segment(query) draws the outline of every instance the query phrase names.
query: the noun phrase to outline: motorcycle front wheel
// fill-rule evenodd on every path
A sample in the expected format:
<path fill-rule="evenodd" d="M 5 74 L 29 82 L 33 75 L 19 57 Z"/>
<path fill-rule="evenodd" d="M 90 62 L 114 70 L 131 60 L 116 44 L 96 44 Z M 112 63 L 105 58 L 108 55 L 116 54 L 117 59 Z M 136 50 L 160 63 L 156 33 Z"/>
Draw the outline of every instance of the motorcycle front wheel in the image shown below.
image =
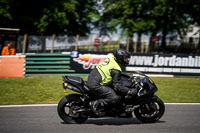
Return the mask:
<path fill-rule="evenodd" d="M 163 115 L 165 111 L 165 106 L 162 100 L 156 96 L 153 97 L 146 103 L 142 105 L 134 110 L 134 115 L 135 113 L 136 118 L 145 123 L 152 123 L 158 121 Z"/>
<path fill-rule="evenodd" d="M 71 94 L 69 95 L 68 95 L 62 98 L 58 104 L 57 109 L 58 114 L 61 119 L 65 122 L 69 124 L 74 124 L 79 123 L 79 124 L 84 122 L 89 118 L 86 116 L 82 116 L 78 110 L 80 111 L 81 110 L 82 102 L 80 98 L 80 95 L 76 94 Z"/>

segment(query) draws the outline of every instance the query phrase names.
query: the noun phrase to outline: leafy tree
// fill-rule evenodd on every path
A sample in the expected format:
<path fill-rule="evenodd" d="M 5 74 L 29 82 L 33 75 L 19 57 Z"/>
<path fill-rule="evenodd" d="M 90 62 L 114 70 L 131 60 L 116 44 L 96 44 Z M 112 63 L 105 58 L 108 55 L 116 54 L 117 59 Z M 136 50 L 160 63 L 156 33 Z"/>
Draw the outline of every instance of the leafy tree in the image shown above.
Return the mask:
<path fill-rule="evenodd" d="M 170 33 L 176 32 L 179 33 L 185 28 L 189 26 L 193 22 L 199 23 L 199 15 L 198 17 L 199 11 L 199 1 L 183 0 L 173 0 L 175 1 L 167 0 L 125 0 L 127 1 L 121 0 L 108 0 L 103 3 L 104 7 L 103 14 L 99 22 L 101 27 L 102 27 L 102 31 L 106 32 L 106 30 L 116 31 L 116 27 L 120 27 L 122 29 L 122 33 L 132 38 L 135 32 L 138 34 L 138 42 L 140 42 L 141 35 L 147 33 L 151 33 L 150 44 L 150 52 L 153 48 L 152 38 L 158 33 L 162 32 L 162 41 L 161 48 L 163 51 L 166 47 L 166 36 Z M 138 43 L 138 48 L 140 45 Z"/>
<path fill-rule="evenodd" d="M 61 34 L 74 35 L 88 35 L 93 28 L 98 28 L 100 31 L 100 35 L 108 34 L 108 32 L 116 32 L 119 28 L 122 29 L 121 36 L 128 36 L 128 38 L 133 38 L 133 35 L 138 34 L 138 42 L 140 42 L 141 36 L 143 34 L 151 33 L 150 44 L 150 51 L 152 51 L 154 46 L 152 42 L 152 38 L 158 33 L 162 33 L 162 43 L 161 48 L 165 50 L 166 44 L 166 36 L 171 33 L 176 32 L 180 34 L 191 24 L 197 23 L 196 24 L 200 25 L 200 19 L 199 15 L 200 7 L 200 1 L 198 0 L 136 0 L 102 0 L 103 3 L 98 3 L 98 0 L 43 0 L 39 1 L 31 0 L 0 0 L 0 27 L 21 28 L 20 33 L 22 34 L 26 33 L 36 35 L 49 35 L 56 34 L 63 35 Z M 129 49 L 132 50 L 133 39 L 128 42 L 130 42 Z M 140 48 L 140 43 L 138 43 L 138 48 Z M 199 46 L 200 48 L 200 41 Z"/>
<path fill-rule="evenodd" d="M 156 23 L 156 27 L 157 31 L 161 30 L 162 36 L 161 49 L 164 50 L 165 50 L 166 46 L 166 38 L 167 34 L 176 32 L 176 34 L 177 32 L 180 36 L 183 31 L 184 33 L 184 29 L 187 29 L 191 24 L 198 23 L 200 17 L 197 15 L 199 12 L 200 8 L 200 3 L 199 1 L 183 0 L 172 0 L 174 1 L 168 0 L 161 0 L 163 4 L 164 12 L 162 16 L 159 16 L 155 18 L 157 25 Z"/>
<path fill-rule="evenodd" d="M 187 8 L 186 13 L 189 14 L 190 17 L 188 17 L 192 20 L 190 20 L 192 24 L 198 24 L 196 25 L 200 26 L 200 19 L 199 15 L 200 11 L 200 0 L 196 0 L 190 1 L 188 0 L 187 5 L 186 4 Z M 200 38 L 199 40 L 198 47 L 197 46 L 198 49 L 199 54 L 200 52 Z M 200 37 L 200 30 L 199 33 L 198 32 L 199 35 L 199 39 Z"/>
<path fill-rule="evenodd" d="M 9 0 L 0 0 L 0 21 L 1 19 L 0 23 L 0 27 L 5 27 L 7 25 L 8 21 L 12 20 L 13 19 L 11 14 L 10 13 L 10 6 L 9 5 L 11 1 Z"/>
<path fill-rule="evenodd" d="M 90 30 L 91 19 L 92 14 L 98 13 L 94 10 L 93 5 L 94 7 L 94 2 L 90 0 L 52 0 L 50 5 L 48 8 L 44 8 L 42 12 L 43 12 L 43 14 L 39 21 L 37 21 L 34 23 L 37 27 L 40 32 L 43 33 L 56 33 L 54 32 L 61 33 L 71 35 L 77 35 L 75 34 L 85 35 L 85 34 L 90 32 Z"/>
<path fill-rule="evenodd" d="M 161 21 L 160 25 L 162 25 L 161 29 L 162 35 L 162 39 L 161 48 L 164 50 L 166 47 L 166 35 L 173 32 L 180 32 L 180 29 L 182 29 L 189 26 L 190 22 L 188 18 L 189 18 L 189 15 L 186 14 L 187 6 L 189 1 L 181 0 L 176 0 L 172 1 L 168 0 L 164 0 L 165 11 L 162 17 L 159 19 L 161 19 L 160 23 Z"/>
<path fill-rule="evenodd" d="M 154 29 L 156 27 L 155 24 L 155 16 L 160 16 L 163 14 L 162 7 L 152 3 L 157 1 L 159 2 L 160 0 L 151 1 L 150 3 L 150 0 L 125 0 L 127 1 L 121 0 L 109 0 L 103 3 L 106 8 L 107 9 L 105 9 L 101 19 L 103 23 L 106 19 L 106 21 L 108 25 L 108 29 L 112 29 L 112 30 L 116 28 L 117 26 L 121 28 L 122 30 L 122 35 L 126 35 L 130 37 L 131 38 L 133 38 L 134 33 L 138 33 L 139 39 L 143 33 L 147 33 L 150 29 Z M 130 45 L 131 46 L 129 49 L 133 47 Z M 132 42 L 132 41 L 133 40 L 129 41 Z"/>
<path fill-rule="evenodd" d="M 3 22 L 0 23 L 3 27 L 19 28 L 21 29 L 20 33 L 23 34 L 25 33 L 39 35 L 64 34 L 71 35 L 75 35 L 77 34 L 84 35 L 90 32 L 92 23 L 91 20 L 93 16 L 97 13 L 93 7 L 95 3 L 93 0 L 43 0 L 39 1 L 31 0 L 16 0 L 18 1 L 10 0 L 7 2 L 6 0 L 1 0 L 0 2 L 4 4 L 3 8 L 0 9 L 0 17 L 3 18 Z"/>

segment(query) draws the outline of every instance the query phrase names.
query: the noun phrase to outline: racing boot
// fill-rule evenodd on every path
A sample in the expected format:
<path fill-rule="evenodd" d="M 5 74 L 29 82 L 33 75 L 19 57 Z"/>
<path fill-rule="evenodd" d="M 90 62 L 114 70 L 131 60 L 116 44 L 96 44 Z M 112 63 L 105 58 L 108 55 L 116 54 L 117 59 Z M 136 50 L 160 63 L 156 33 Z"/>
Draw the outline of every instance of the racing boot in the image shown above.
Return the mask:
<path fill-rule="evenodd" d="M 106 113 L 102 112 L 104 111 L 104 104 L 102 100 L 94 100 L 96 101 L 91 101 L 89 104 L 90 107 L 92 111 L 95 115 L 99 117 L 104 115 Z"/>

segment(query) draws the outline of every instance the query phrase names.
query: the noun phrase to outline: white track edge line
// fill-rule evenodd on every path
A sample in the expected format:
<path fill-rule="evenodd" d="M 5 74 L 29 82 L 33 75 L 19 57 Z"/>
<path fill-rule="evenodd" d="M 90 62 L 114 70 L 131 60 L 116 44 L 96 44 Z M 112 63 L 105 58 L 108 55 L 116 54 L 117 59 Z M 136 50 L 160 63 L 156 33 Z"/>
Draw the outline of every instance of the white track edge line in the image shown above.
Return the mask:
<path fill-rule="evenodd" d="M 57 104 L 27 104 L 25 105 L 0 105 L 0 108 L 17 107 L 44 107 L 53 106 L 57 106 Z M 200 105 L 200 103 L 165 103 L 165 105 Z"/>
<path fill-rule="evenodd" d="M 0 108 L 6 107 L 4 108 L 9 107 L 44 107 L 53 106 L 57 106 L 57 104 L 27 104 L 23 105 L 0 105 Z"/>
<path fill-rule="evenodd" d="M 200 105 L 200 103 L 165 103 L 165 105 Z"/>

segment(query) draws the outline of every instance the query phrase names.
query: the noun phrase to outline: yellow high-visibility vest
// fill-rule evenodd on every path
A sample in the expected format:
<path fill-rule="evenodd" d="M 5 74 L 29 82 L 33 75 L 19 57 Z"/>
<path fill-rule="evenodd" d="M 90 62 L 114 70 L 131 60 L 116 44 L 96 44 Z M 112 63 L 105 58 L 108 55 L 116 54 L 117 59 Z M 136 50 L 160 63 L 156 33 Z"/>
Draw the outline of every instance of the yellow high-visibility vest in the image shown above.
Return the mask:
<path fill-rule="evenodd" d="M 110 57 L 106 59 L 102 62 L 96 66 L 96 67 L 102 78 L 102 83 L 101 81 L 100 85 L 109 85 L 112 81 L 111 70 L 114 69 L 121 71 L 122 71 L 120 67 L 116 61 L 116 58 L 114 56 L 110 56 Z"/>

